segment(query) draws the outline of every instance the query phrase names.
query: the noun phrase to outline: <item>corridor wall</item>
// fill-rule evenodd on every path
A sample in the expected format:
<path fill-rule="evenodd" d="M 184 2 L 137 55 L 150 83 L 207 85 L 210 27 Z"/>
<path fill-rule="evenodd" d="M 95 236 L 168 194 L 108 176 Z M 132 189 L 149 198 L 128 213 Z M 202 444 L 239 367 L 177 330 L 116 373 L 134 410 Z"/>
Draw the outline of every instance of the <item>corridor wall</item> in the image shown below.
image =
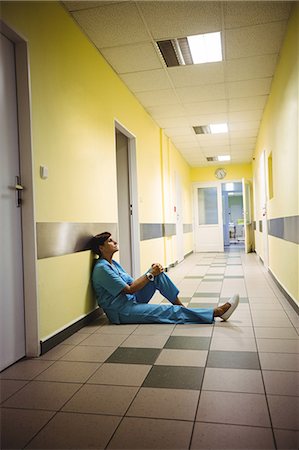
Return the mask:
<path fill-rule="evenodd" d="M 269 269 L 280 284 L 297 304 L 299 303 L 299 287 L 298 283 L 299 273 L 299 188 L 298 175 L 299 171 L 298 118 L 299 75 L 298 71 L 299 41 L 299 12 L 298 3 L 294 3 L 285 38 L 280 54 L 271 88 L 271 92 L 265 109 L 258 137 L 255 153 L 255 159 L 253 167 L 254 173 L 256 228 L 255 234 L 256 250 L 263 260 L 268 260 Z M 264 211 L 262 201 L 264 179 L 266 183 L 266 194 L 267 228 L 263 230 L 261 225 Z M 268 233 L 268 259 L 263 242 L 263 233 Z M 263 151 L 265 156 L 265 177 L 262 168 Z"/>
<path fill-rule="evenodd" d="M 71 240 L 71 231 L 76 227 L 107 228 L 111 226 L 117 231 L 117 210 L 116 161 L 114 128 L 116 120 L 136 137 L 138 204 L 141 240 L 140 244 L 141 272 L 145 271 L 150 263 L 159 261 L 166 265 L 176 262 L 175 226 L 168 226 L 171 232 L 165 233 L 166 225 L 175 225 L 173 206 L 175 172 L 180 175 L 184 200 L 184 223 L 191 224 L 191 200 L 188 196 L 190 169 L 177 150 L 81 31 L 59 2 L 1 2 L 1 19 L 12 29 L 27 41 L 30 68 L 31 90 L 32 136 L 35 216 L 37 233 L 38 304 L 39 312 L 39 339 L 43 342 L 90 312 L 96 307 L 90 283 L 90 273 L 92 258 L 90 251 L 76 251 L 44 254 L 40 251 L 39 230 L 60 229 L 53 242 L 57 246 Z M 40 178 L 40 166 L 47 166 L 49 173 L 48 179 Z M 185 241 L 185 253 L 192 249 L 192 232 Z M 49 234 L 45 231 L 44 239 L 50 244 Z M 148 230 L 160 230 L 154 237 Z"/>

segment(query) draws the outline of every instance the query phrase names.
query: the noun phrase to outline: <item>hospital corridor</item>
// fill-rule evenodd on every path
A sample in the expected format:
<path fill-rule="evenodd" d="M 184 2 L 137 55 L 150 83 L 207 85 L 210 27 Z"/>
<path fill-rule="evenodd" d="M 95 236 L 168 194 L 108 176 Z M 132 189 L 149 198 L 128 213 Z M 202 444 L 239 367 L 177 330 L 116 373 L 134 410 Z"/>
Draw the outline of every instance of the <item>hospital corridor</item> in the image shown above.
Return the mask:
<path fill-rule="evenodd" d="M 102 316 L 80 330 L 41 357 L 19 362 L 1 373 L 1 400 L 3 429 L 2 448 L 69 449 L 105 448 L 122 449 L 296 449 L 298 442 L 298 378 L 299 324 L 298 317 L 254 254 L 245 255 L 241 248 L 224 254 L 211 253 L 193 254 L 169 272 L 171 279 L 176 282 L 180 290 L 180 297 L 186 307 L 214 307 L 236 292 L 240 292 L 240 304 L 227 323 L 215 318 L 214 325 L 169 325 L 159 324 L 127 325 L 112 325 Z M 166 301 L 157 293 L 152 302 L 158 303 Z"/>
<path fill-rule="evenodd" d="M 111 0 L 0 1 L 0 449 L 75 450 L 101 449 L 130 450 L 298 450 L 299 442 L 299 1 Z"/>

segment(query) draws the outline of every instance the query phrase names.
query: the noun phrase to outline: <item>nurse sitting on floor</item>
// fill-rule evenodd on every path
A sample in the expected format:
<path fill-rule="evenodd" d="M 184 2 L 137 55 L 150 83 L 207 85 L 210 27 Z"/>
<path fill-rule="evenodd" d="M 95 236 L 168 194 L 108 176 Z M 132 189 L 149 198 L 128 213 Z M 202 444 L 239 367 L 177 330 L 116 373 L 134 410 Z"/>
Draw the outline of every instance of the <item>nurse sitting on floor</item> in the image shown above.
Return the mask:
<path fill-rule="evenodd" d="M 163 267 L 157 263 L 153 263 L 149 271 L 134 281 L 125 271 L 119 263 L 112 259 L 114 253 L 118 251 L 118 245 L 109 232 L 105 232 L 92 237 L 91 248 L 99 257 L 94 266 L 92 276 L 92 282 L 98 303 L 105 313 L 112 324 L 171 323 L 183 324 L 188 323 L 209 324 L 213 323 L 215 317 L 219 317 L 224 320 L 228 319 L 236 308 L 239 302 L 239 296 L 235 295 L 225 304 L 214 309 L 210 308 L 203 309 L 199 308 L 187 309 L 181 302 L 178 297 L 179 290 L 165 273 Z M 148 304 L 157 289 L 171 304 L 158 304 Z"/>

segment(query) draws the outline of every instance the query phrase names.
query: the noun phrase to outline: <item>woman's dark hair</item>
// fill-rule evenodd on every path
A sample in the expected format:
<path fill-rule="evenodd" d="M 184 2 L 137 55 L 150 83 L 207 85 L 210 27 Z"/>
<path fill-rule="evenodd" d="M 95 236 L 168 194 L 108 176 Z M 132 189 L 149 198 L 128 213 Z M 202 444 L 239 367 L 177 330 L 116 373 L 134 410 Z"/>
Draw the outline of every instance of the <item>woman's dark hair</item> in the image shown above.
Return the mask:
<path fill-rule="evenodd" d="M 101 257 L 101 253 L 99 247 L 99 246 L 104 244 L 104 243 L 111 235 L 112 234 L 108 232 L 104 232 L 95 236 L 91 239 L 91 243 L 90 245 L 91 249 L 93 252 Z"/>

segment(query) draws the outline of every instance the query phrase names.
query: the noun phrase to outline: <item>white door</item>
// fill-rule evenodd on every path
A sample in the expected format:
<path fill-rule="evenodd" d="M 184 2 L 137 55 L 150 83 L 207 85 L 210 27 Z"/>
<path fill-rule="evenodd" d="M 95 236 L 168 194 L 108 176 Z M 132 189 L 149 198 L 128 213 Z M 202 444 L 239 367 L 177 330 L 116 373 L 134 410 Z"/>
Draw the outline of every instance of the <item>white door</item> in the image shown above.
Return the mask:
<path fill-rule="evenodd" d="M 251 202 L 251 183 L 243 178 L 242 181 L 243 203 L 243 213 L 244 223 L 245 245 L 245 253 L 251 252 L 253 248 L 253 236 L 252 225 Z"/>
<path fill-rule="evenodd" d="M 221 183 L 195 183 L 193 192 L 194 202 L 194 211 L 195 251 L 198 252 L 223 252 L 224 248 L 223 241 L 223 231 L 222 206 Z"/>
<path fill-rule="evenodd" d="M 0 370 L 4 369 L 25 355 L 25 336 L 24 313 L 23 280 L 22 245 L 21 230 L 21 207 L 17 205 L 16 177 L 20 177 L 18 139 L 17 102 L 16 96 L 15 57 L 14 44 L 0 33 L 0 95 L 1 99 L 0 106 L 0 181 L 1 190 L 0 201 L 0 252 L 1 256 L 0 277 L 0 300 L 1 304 L 0 323 Z"/>
<path fill-rule="evenodd" d="M 176 185 L 176 230 L 177 252 L 177 258 L 178 262 L 182 262 L 184 258 L 183 225 L 182 201 L 182 196 L 180 179 L 177 173 L 175 177 Z"/>

